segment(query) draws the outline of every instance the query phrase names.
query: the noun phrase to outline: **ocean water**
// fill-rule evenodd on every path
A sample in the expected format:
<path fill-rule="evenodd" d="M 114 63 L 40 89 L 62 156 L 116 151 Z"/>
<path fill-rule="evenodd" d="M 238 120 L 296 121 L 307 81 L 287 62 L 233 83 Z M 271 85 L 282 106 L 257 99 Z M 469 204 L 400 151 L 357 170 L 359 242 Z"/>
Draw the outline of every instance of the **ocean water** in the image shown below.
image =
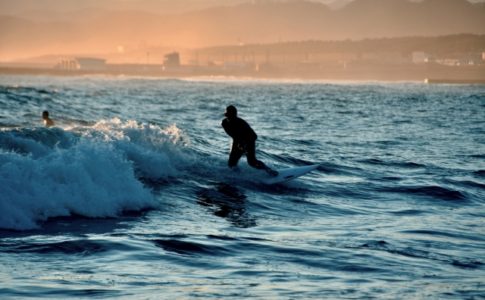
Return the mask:
<path fill-rule="evenodd" d="M 427 85 L 419 83 L 285 82 L 215 79 L 179 80 L 146 78 L 1 76 L 0 81 L 0 299 L 44 298 L 49 299 L 173 299 L 485 299 L 485 85 Z M 248 167 L 243 157 L 238 173 L 226 168 L 230 142 L 220 125 L 225 107 L 233 103 L 258 134 L 257 157 L 274 168 L 320 164 L 318 170 L 291 182 L 271 186 L 260 183 L 265 174 Z M 47 109 L 58 126 L 44 129 L 39 116 Z"/>

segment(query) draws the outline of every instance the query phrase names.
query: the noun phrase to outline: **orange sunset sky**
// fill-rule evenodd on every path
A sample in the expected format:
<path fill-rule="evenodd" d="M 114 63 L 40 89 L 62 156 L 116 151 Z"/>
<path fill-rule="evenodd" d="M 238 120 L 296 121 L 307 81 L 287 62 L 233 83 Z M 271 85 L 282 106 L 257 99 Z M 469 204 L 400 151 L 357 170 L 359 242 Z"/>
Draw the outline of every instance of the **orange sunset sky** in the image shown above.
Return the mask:
<path fill-rule="evenodd" d="M 410 36 L 431 36 L 466 33 L 485 34 L 485 1 L 451 0 L 424 0 L 420 1 L 402 0 L 261 0 L 74 0 L 0 0 L 0 63 L 48 55 L 107 55 L 123 57 L 128 60 L 136 58 L 136 53 L 171 51 L 225 45 L 273 43 L 289 41 L 325 40 L 336 40 Z"/>

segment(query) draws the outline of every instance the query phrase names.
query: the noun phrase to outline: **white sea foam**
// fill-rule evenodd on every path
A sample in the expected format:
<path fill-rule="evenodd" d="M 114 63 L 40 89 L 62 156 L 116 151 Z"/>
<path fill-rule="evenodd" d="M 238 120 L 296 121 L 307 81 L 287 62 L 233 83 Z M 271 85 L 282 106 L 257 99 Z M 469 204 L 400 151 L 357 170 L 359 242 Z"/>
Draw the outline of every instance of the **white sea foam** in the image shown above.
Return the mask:
<path fill-rule="evenodd" d="M 2 143 L 0 150 L 0 228 L 21 230 L 37 228 L 40 222 L 51 217 L 66 216 L 76 214 L 88 217 L 115 217 L 126 210 L 138 210 L 157 206 L 155 198 L 150 189 L 144 186 L 139 180 L 139 176 L 155 178 L 177 175 L 177 168 L 185 161 L 181 149 L 187 141 L 176 126 L 164 129 L 154 125 L 139 124 L 133 121 L 123 122 L 117 119 L 99 122 L 93 127 L 78 129 L 77 133 L 42 128 L 13 132 L 1 132 L 4 136 L 8 135 L 9 143 Z M 60 146 L 51 140 L 57 136 L 62 140 L 75 135 L 78 139 Z"/>
<path fill-rule="evenodd" d="M 124 122 L 116 118 L 107 121 L 103 120 L 94 125 L 93 130 L 86 133 L 85 135 L 91 138 L 100 138 L 105 141 L 114 144 L 116 148 L 123 152 L 129 160 L 134 162 L 137 172 L 140 172 L 142 176 L 152 178 L 158 178 L 177 175 L 177 166 L 186 163 L 189 157 L 182 152 L 181 148 L 189 144 L 188 139 L 183 135 L 182 131 L 173 125 L 165 129 L 160 128 L 159 126 L 148 124 L 140 124 L 133 120 Z"/>

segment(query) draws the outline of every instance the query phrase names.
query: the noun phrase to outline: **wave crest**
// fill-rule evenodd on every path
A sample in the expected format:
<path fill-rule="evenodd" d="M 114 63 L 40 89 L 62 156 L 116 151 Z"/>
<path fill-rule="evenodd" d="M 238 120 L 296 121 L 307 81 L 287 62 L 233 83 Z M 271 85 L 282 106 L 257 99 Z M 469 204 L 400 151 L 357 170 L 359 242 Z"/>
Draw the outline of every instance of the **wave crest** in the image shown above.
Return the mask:
<path fill-rule="evenodd" d="M 144 186 L 139 180 L 140 176 L 155 178 L 177 175 L 177 170 L 187 157 L 184 153 L 184 145 L 188 145 L 188 140 L 174 124 L 165 130 L 155 125 L 139 124 L 134 121 L 123 122 L 117 119 L 107 121 L 100 121 L 91 127 L 77 128 L 70 131 L 41 128 L 6 130 L 0 132 L 0 185 L 2 189 L 0 196 L 0 228 L 19 230 L 33 229 L 38 227 L 40 222 L 52 217 L 69 216 L 74 214 L 89 217 L 114 217 L 127 210 L 140 210 L 157 206 L 155 198 L 150 189 Z"/>

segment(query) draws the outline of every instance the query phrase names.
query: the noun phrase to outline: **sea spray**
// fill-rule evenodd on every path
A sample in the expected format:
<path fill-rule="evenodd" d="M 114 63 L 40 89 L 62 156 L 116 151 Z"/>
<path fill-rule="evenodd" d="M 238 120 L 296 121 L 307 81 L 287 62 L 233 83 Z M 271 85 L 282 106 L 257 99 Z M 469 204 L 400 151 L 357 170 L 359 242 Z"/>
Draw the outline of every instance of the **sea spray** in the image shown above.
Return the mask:
<path fill-rule="evenodd" d="M 133 120 L 123 122 L 117 118 L 100 121 L 93 126 L 93 130 L 88 131 L 85 135 L 91 138 L 98 138 L 115 145 L 115 147 L 123 152 L 129 160 L 134 162 L 136 170 L 140 177 L 158 179 L 177 175 L 178 168 L 183 168 L 185 164 L 189 164 L 192 160 L 190 154 L 182 149 L 189 145 L 189 140 L 176 125 L 172 125 L 165 129 L 153 124 L 140 124 Z"/>
<path fill-rule="evenodd" d="M 95 218 L 116 216 L 127 210 L 140 210 L 157 206 L 151 190 L 140 182 L 139 176 L 159 179 L 175 175 L 178 167 L 184 160 L 179 148 L 188 142 L 174 125 L 166 130 L 154 125 L 140 124 L 133 121 L 123 122 L 117 119 L 107 121 L 100 121 L 91 127 L 74 129 L 70 131 L 43 128 L 4 130 L 0 133 L 0 185 L 2 189 L 0 196 L 0 228 L 20 230 L 37 228 L 40 222 L 52 217 L 67 216 L 74 214 Z"/>

